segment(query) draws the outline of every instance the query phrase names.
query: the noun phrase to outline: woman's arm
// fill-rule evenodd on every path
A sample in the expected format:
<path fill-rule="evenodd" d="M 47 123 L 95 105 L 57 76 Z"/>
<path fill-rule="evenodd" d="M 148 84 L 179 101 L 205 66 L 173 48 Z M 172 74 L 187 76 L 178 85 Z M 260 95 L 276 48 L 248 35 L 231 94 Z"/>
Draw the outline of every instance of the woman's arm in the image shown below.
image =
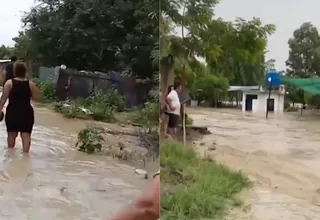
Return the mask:
<path fill-rule="evenodd" d="M 8 80 L 4 85 L 1 98 L 0 103 L 0 111 L 2 111 L 2 109 L 3 109 L 6 102 L 10 94 L 12 87 L 12 80 Z"/>
<path fill-rule="evenodd" d="M 141 196 L 129 206 L 122 210 L 115 216 L 110 219 L 111 220 L 155 220 L 159 219 L 160 213 L 160 176 L 156 175 L 153 180 L 153 181 L 149 187 L 142 196 Z"/>
<path fill-rule="evenodd" d="M 29 80 L 29 85 L 31 90 L 32 100 L 36 101 L 40 101 L 41 99 L 41 93 L 39 89 L 34 82 L 30 81 Z"/>

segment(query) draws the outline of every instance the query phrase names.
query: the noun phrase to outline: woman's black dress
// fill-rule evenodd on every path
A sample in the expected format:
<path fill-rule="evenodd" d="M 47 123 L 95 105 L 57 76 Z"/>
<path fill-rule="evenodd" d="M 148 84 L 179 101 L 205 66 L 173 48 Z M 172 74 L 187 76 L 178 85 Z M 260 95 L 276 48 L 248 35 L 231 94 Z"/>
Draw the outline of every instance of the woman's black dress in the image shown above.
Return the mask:
<path fill-rule="evenodd" d="M 34 122 L 34 111 L 31 105 L 31 99 L 32 95 L 30 87 L 28 80 L 20 80 L 12 79 L 12 89 L 9 95 L 9 103 L 6 109 L 5 121 L 7 128 L 7 132 L 17 132 L 32 133 Z"/>

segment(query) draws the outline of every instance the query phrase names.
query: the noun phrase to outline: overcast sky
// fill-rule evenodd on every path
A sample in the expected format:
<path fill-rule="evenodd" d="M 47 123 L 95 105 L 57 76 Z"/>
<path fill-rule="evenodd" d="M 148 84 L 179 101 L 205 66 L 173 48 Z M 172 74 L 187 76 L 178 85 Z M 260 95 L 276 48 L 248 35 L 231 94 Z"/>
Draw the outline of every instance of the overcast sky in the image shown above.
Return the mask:
<path fill-rule="evenodd" d="M 5 45 L 12 45 L 13 43 L 12 38 L 16 36 L 17 36 L 19 30 L 21 29 L 22 25 L 21 20 L 21 16 L 23 15 L 22 11 L 28 11 L 29 8 L 33 5 L 34 1 L 35 0 L 2 0 L 3 2 L 1 9 L 0 16 L 0 45 L 4 44 Z"/>
<path fill-rule="evenodd" d="M 215 10 L 216 15 L 228 20 L 235 20 L 236 17 L 241 17 L 245 19 L 252 19 L 253 16 L 261 18 L 263 23 L 271 23 L 277 25 L 277 32 L 269 38 L 268 49 L 270 52 L 267 58 L 276 59 L 276 68 L 280 70 L 285 69 L 285 63 L 284 63 L 288 56 L 288 46 L 287 41 L 292 35 L 293 31 L 297 28 L 304 22 L 311 22 L 320 29 L 320 17 L 319 12 L 320 4 L 320 0 L 238 0 L 221 0 Z M 5 7 L 1 9 L 0 18 L 0 44 L 13 45 L 12 38 L 16 36 L 21 27 L 20 19 L 21 19 L 22 12 L 28 10 L 33 4 L 35 0 L 10 0 L 5 2 Z"/>
<path fill-rule="evenodd" d="M 320 29 L 320 17 L 319 12 L 320 4 L 320 0 L 242 0 L 220 0 L 220 2 L 215 9 L 215 13 L 217 17 L 222 17 L 224 20 L 233 21 L 238 17 L 250 20 L 254 17 L 259 17 L 264 24 L 275 24 L 277 28 L 276 33 L 269 37 L 267 50 L 270 51 L 267 55 L 267 59 L 276 59 L 276 69 L 280 71 L 286 69 L 285 62 L 288 57 L 289 48 L 287 43 L 289 39 L 293 35 L 293 31 L 301 26 L 305 22 L 310 22 Z M 174 30 L 179 35 L 181 35 L 181 27 Z"/>

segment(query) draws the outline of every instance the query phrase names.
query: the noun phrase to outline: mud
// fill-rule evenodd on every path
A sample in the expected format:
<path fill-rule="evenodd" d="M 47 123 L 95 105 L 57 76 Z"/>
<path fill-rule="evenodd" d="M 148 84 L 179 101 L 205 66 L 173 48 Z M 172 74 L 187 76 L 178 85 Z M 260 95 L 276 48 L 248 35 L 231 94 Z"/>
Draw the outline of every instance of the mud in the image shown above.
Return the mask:
<path fill-rule="evenodd" d="M 233 211 L 229 217 L 230 219 L 245 220 L 307 220 L 320 219 L 320 167 L 320 116 L 306 113 L 301 117 L 296 113 L 277 115 L 272 115 L 267 119 L 262 115 L 244 114 L 237 110 L 188 109 L 188 113 L 196 125 L 207 125 L 212 134 L 204 137 L 197 146 L 203 154 L 211 154 L 219 161 L 234 169 L 240 170 L 247 174 L 254 183 L 254 188 L 246 193 L 246 206 L 241 210 Z M 216 145 L 216 150 L 212 152 L 207 150 L 212 145 Z"/>
<path fill-rule="evenodd" d="M 85 220 L 106 219 L 122 206 L 128 203 L 139 194 L 147 182 L 134 172 L 134 168 L 109 157 L 94 155 L 89 155 L 79 152 L 73 147 L 76 140 L 76 135 L 88 122 L 77 120 L 67 120 L 60 115 L 44 108 L 36 108 L 36 123 L 32 139 L 32 144 L 29 156 L 22 155 L 19 138 L 15 150 L 6 150 L 6 134 L 4 121 L 0 125 L 0 140 L 3 147 L 0 151 L 0 219 L 7 219 L 54 220 L 77 219 Z"/>

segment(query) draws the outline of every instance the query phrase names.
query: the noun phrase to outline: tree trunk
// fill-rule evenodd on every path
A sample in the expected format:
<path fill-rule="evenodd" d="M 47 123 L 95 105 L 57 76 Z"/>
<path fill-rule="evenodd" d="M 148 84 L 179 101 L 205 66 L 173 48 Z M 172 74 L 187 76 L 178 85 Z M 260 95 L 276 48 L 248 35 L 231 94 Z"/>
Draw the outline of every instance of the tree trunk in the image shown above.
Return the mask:
<path fill-rule="evenodd" d="M 169 85 L 173 85 L 174 83 L 174 69 L 173 62 L 168 62 L 168 57 L 166 57 L 161 61 L 160 68 L 160 88 L 162 92 L 166 92 L 168 88 Z"/>

